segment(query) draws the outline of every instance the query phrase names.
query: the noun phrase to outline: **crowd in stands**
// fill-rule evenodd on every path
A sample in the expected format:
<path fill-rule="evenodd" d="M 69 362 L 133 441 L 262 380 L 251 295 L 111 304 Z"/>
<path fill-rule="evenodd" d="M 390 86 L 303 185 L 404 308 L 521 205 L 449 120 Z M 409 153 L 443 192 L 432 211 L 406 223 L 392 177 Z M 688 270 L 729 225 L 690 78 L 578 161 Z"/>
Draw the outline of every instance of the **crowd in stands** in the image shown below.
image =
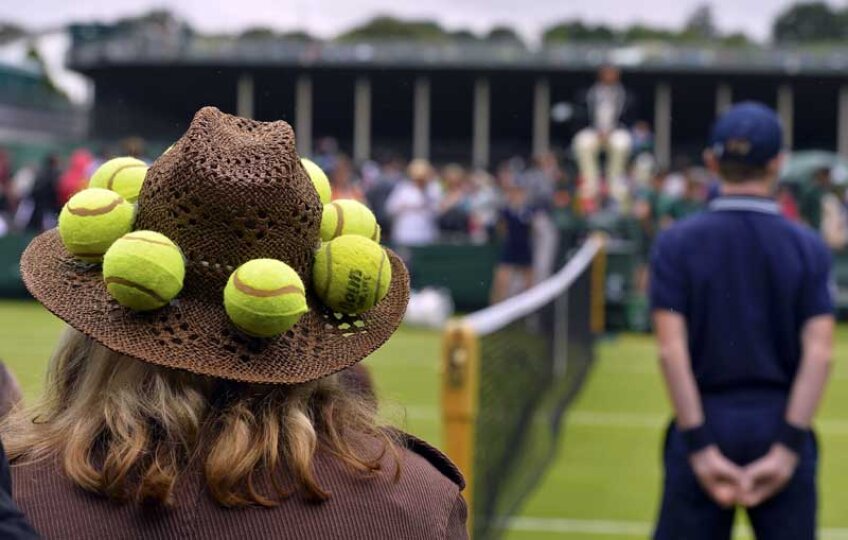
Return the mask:
<path fill-rule="evenodd" d="M 718 193 L 718 182 L 706 169 L 679 158 L 670 170 L 656 170 L 646 153 L 637 151 L 630 161 L 626 178 L 626 194 L 615 193 L 601 181 L 597 203 L 586 209 L 574 164 L 549 151 L 528 161 L 518 156 L 500 162 L 489 171 L 454 163 L 437 166 L 424 159 L 406 160 L 398 155 L 357 165 L 337 148 L 332 138 L 318 141 L 315 160 L 329 175 L 335 199 L 357 199 L 372 208 L 383 231 L 383 239 L 408 260 L 413 247 L 438 243 L 497 243 L 502 247 L 493 282 L 492 301 L 497 301 L 552 274 L 561 248 L 560 233 L 575 218 L 591 220 L 598 217 L 631 224 L 625 235 L 636 241 L 645 257 L 657 232 L 700 210 Z M 146 158 L 141 142 L 134 140 L 110 152 L 93 153 L 81 148 L 63 158 L 50 154 L 39 163 L 25 165 L 13 170 L 7 153 L 0 150 L 0 235 L 15 232 L 36 232 L 54 226 L 61 207 L 73 193 L 85 186 L 89 177 L 101 162 L 119 153 Z M 780 186 L 778 197 L 785 215 L 820 230 L 830 246 L 838 250 L 848 245 L 848 222 L 844 192 L 831 181 L 828 169 L 821 169 L 810 184 L 803 186 Z M 649 128 L 638 122 L 634 127 L 633 140 L 649 139 Z"/>

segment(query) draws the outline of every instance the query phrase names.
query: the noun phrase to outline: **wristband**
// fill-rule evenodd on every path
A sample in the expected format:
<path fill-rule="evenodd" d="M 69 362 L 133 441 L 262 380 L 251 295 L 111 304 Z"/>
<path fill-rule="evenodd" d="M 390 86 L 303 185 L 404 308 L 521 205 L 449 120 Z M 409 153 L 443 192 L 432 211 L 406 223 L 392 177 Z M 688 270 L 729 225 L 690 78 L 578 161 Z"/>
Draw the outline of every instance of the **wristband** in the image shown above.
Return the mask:
<path fill-rule="evenodd" d="M 683 430 L 680 430 L 685 445 L 689 454 L 695 453 L 715 443 L 711 432 L 703 423 L 699 426 Z"/>
<path fill-rule="evenodd" d="M 808 430 L 797 427 L 784 420 L 779 431 L 777 440 L 776 442 L 784 446 L 795 453 L 800 454 L 805 443 Z"/>

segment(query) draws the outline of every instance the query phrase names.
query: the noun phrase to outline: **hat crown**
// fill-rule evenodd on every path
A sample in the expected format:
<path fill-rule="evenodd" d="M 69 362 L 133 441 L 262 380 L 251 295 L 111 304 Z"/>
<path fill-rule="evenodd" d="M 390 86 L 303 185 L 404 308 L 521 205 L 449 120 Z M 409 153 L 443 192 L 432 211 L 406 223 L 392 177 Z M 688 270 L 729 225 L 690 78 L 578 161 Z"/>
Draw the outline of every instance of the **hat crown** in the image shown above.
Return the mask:
<path fill-rule="evenodd" d="M 205 107 L 198 112 L 183 137 L 150 167 L 139 198 L 137 228 L 157 231 L 169 237 L 181 248 L 187 260 L 186 289 L 215 287 L 222 289 L 230 273 L 245 261 L 258 258 L 277 258 L 295 269 L 305 283 L 309 284 L 314 252 L 319 243 L 322 206 L 315 190 L 297 155 L 293 130 L 285 121 L 261 122 L 228 115 L 213 107 Z"/>

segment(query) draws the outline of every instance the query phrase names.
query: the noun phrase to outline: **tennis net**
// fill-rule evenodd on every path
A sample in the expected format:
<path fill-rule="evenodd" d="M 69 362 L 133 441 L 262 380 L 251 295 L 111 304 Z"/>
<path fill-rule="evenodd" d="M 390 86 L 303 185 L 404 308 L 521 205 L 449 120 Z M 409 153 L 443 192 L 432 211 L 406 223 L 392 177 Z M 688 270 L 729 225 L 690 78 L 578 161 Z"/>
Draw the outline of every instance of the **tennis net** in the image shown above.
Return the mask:
<path fill-rule="evenodd" d="M 553 276 L 511 299 L 451 322 L 445 330 L 442 393 L 442 403 L 446 450 L 465 474 L 468 485 L 465 495 L 469 503 L 472 536 L 476 539 L 498 538 L 509 519 L 540 480 L 553 458 L 560 435 L 563 414 L 579 391 L 592 364 L 595 335 L 603 329 L 603 287 L 605 264 L 602 237 L 592 236 L 571 257 L 563 268 Z"/>

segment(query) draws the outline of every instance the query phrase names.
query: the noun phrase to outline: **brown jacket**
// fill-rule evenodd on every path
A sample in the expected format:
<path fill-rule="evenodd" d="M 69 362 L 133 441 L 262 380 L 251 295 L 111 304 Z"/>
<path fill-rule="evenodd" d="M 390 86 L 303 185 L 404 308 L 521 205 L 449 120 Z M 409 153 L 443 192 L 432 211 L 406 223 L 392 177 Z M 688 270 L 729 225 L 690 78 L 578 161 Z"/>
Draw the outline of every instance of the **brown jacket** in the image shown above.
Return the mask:
<path fill-rule="evenodd" d="M 465 528 L 467 508 L 460 491 L 464 486 L 462 478 L 455 468 L 440 452 L 412 437 L 408 437 L 401 464 L 402 472 L 398 483 L 392 483 L 394 467 L 386 457 L 384 471 L 375 478 L 363 478 L 328 456 L 319 454 L 315 461 L 316 476 L 323 487 L 332 493 L 330 500 L 322 504 L 311 504 L 293 496 L 274 508 L 223 509 L 205 491 L 200 475 L 190 476 L 178 487 L 177 504 L 170 510 L 147 508 L 131 504 L 119 504 L 80 489 L 64 476 L 58 466 L 49 462 L 14 464 L 12 468 L 14 497 L 35 528 L 46 539 L 202 539 L 343 539 L 358 540 L 387 539 L 467 539 Z"/>

